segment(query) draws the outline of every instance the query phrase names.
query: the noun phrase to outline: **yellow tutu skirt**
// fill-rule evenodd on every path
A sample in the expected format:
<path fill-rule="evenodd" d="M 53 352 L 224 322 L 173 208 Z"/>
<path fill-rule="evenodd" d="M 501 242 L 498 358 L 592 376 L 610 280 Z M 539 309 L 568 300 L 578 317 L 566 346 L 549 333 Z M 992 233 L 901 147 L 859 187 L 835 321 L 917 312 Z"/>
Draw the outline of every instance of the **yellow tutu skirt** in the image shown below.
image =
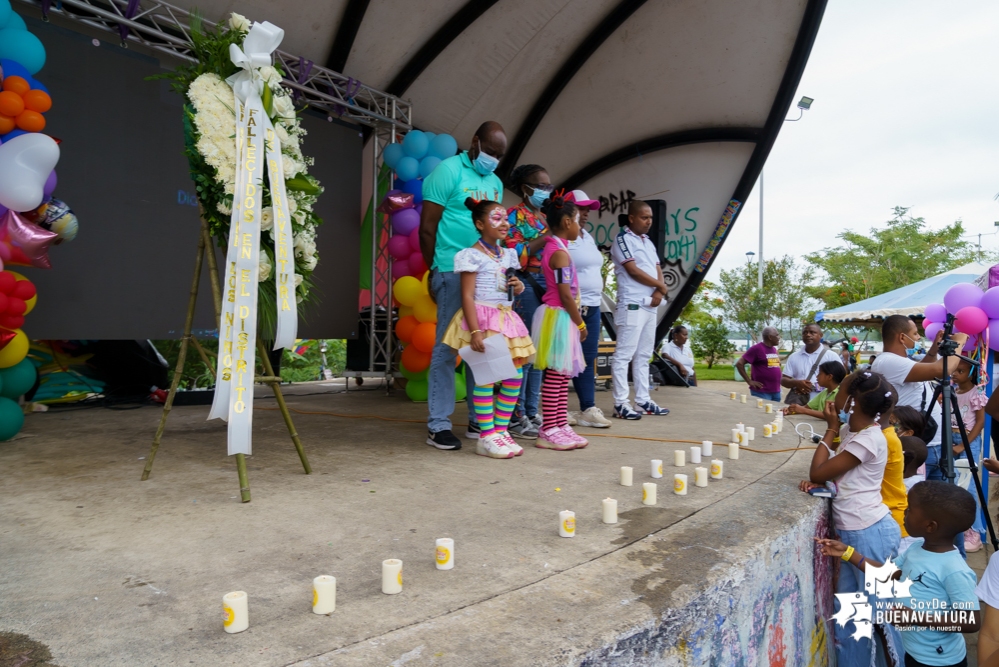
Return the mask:
<path fill-rule="evenodd" d="M 512 358 L 523 363 L 529 362 L 535 354 L 535 347 L 528 331 L 520 317 L 510 308 L 506 306 L 476 302 L 476 314 L 484 338 L 500 335 L 506 338 Z M 442 338 L 443 343 L 457 350 L 471 344 L 471 336 L 462 310 L 459 310 L 452 319 Z"/>

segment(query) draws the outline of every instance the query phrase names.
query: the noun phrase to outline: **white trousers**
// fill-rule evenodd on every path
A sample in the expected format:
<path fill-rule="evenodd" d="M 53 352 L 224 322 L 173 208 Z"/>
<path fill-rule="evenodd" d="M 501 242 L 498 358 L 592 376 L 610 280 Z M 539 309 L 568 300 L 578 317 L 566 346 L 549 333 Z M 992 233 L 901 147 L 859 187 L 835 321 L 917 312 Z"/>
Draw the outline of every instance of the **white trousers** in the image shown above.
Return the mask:
<path fill-rule="evenodd" d="M 649 393 L 649 363 L 653 353 L 656 325 L 656 312 L 643 309 L 629 311 L 624 308 L 618 308 L 615 314 L 617 333 L 616 349 L 612 361 L 613 393 L 615 406 L 629 403 L 628 367 L 631 363 L 632 377 L 634 382 L 636 403 L 648 403 L 651 399 Z"/>

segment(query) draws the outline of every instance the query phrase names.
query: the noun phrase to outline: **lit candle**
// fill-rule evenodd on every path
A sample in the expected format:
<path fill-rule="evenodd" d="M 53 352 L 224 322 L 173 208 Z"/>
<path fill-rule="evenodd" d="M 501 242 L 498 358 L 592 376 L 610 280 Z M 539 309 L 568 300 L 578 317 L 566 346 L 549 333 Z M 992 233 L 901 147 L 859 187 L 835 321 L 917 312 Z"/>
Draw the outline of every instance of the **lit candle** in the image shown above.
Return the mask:
<path fill-rule="evenodd" d="M 731 430 L 731 441 L 735 442 L 739 442 L 739 436 L 740 430 L 737 428 L 735 428 Z"/>
<path fill-rule="evenodd" d="M 436 538 L 435 562 L 437 570 L 449 570 L 454 568 L 454 540 L 451 538 Z"/>
<path fill-rule="evenodd" d="M 691 463 L 700 463 L 701 459 L 701 450 L 699 446 L 690 446 L 690 459 Z"/>
<path fill-rule="evenodd" d="M 606 524 L 614 524 L 618 522 L 617 515 L 617 503 L 616 499 L 607 498 L 602 501 L 602 521 Z"/>
<path fill-rule="evenodd" d="M 723 479 L 723 461 L 718 459 L 711 459 L 710 474 L 711 479 Z"/>
<path fill-rule="evenodd" d="M 315 614 L 324 615 L 334 613 L 336 606 L 336 578 L 328 575 L 322 575 L 316 577 L 313 582 L 313 605 L 312 609 Z"/>
<path fill-rule="evenodd" d="M 759 408 L 763 408 L 764 406 L 764 402 L 762 398 L 757 398 L 757 407 Z"/>
<path fill-rule="evenodd" d="M 674 450 L 674 466 L 679 467 L 685 467 L 685 450 Z"/>
<path fill-rule="evenodd" d="M 225 632 L 232 634 L 244 631 L 248 628 L 248 595 L 243 591 L 234 591 L 223 596 L 223 623 Z"/>
<path fill-rule="evenodd" d="M 773 412 L 773 408 L 772 404 L 768 403 L 765 406 L 765 412 L 766 414 L 770 414 Z"/>
<path fill-rule="evenodd" d="M 772 436 L 772 426 L 769 424 L 767 424 L 763 426 L 763 436 L 766 438 L 771 438 Z"/>
<path fill-rule="evenodd" d="M 560 537 L 571 538 L 575 536 L 576 523 L 574 511 L 564 510 L 559 513 L 559 533 Z"/>
<path fill-rule="evenodd" d="M 747 437 L 747 441 L 751 441 L 755 439 L 755 427 L 747 427 L 746 429 Z"/>
<path fill-rule="evenodd" d="M 708 472 L 707 468 L 703 467 L 695 467 L 695 486 L 702 487 L 707 487 L 708 483 Z"/>
<path fill-rule="evenodd" d="M 660 478 L 663 476 L 662 469 L 662 460 L 654 459 L 651 462 L 651 478 Z"/>
<path fill-rule="evenodd" d="M 400 593 L 402 590 L 402 568 L 403 562 L 398 559 L 388 559 L 383 561 L 382 566 L 382 593 L 391 595 Z"/>
<path fill-rule="evenodd" d="M 736 400 L 737 396 L 737 392 L 730 392 L 729 396 L 730 398 L 730 400 Z"/>
<path fill-rule="evenodd" d="M 740 401 L 742 404 L 746 404 L 747 402 L 747 395 L 745 394 L 741 394 Z"/>
<path fill-rule="evenodd" d="M 728 443 L 728 459 L 739 459 L 739 443 Z"/>
<path fill-rule="evenodd" d="M 632 486 L 633 482 L 632 480 L 633 476 L 633 468 L 626 466 L 622 466 L 620 470 L 620 484 L 624 486 Z"/>
<path fill-rule="evenodd" d="M 713 441 L 702 441 L 701 450 L 702 455 L 707 456 L 711 456 L 713 451 Z"/>
<path fill-rule="evenodd" d="M 642 502 L 646 505 L 655 505 L 657 501 L 657 485 L 654 483 L 643 483 L 643 497 Z"/>
<path fill-rule="evenodd" d="M 674 474 L 674 493 L 677 495 L 687 495 L 687 474 Z"/>

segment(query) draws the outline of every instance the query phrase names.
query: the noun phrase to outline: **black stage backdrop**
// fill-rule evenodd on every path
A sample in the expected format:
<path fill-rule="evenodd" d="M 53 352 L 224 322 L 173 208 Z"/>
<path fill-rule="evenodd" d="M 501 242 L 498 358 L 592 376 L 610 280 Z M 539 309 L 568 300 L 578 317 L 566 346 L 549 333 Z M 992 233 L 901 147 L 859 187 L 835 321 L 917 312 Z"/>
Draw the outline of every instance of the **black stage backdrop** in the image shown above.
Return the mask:
<path fill-rule="evenodd" d="M 182 337 L 200 226 L 194 191 L 183 152 L 182 99 L 170 90 L 168 82 L 144 80 L 164 70 L 157 59 L 53 25 L 28 18 L 29 29 L 41 39 L 47 51 L 47 63 L 36 77 L 47 86 L 54 101 L 45 132 L 62 141 L 55 196 L 67 202 L 80 220 L 80 232 L 74 241 L 50 248 L 51 270 L 10 266 L 30 278 L 38 287 L 38 306 L 27 316 L 24 331 L 33 339 L 157 339 Z M 319 263 L 314 274 L 319 300 L 299 323 L 300 338 L 350 338 L 356 336 L 358 291 L 362 141 L 358 128 L 306 114 L 304 152 L 316 159 L 310 171 L 326 188 L 315 209 L 324 221 L 318 232 Z M 213 335 L 215 328 L 211 293 L 205 264 L 195 322 L 196 336 Z"/>

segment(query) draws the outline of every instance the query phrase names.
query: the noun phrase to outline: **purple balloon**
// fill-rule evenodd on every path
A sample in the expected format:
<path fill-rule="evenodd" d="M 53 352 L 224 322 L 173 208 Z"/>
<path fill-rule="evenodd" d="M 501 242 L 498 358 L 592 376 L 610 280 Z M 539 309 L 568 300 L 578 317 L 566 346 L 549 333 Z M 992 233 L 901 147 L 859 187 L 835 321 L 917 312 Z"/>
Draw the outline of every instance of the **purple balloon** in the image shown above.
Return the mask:
<path fill-rule="evenodd" d="M 966 307 L 979 307 L 983 296 L 982 290 L 972 283 L 959 283 L 949 288 L 944 297 L 944 303 L 948 312 L 956 315 L 959 310 Z"/>
<path fill-rule="evenodd" d="M 931 304 L 926 307 L 924 317 L 932 322 L 943 322 L 946 320 L 947 310 L 943 304 Z"/>
<path fill-rule="evenodd" d="M 995 319 L 999 318 L 999 286 L 993 287 L 986 291 L 980 303 L 979 307 L 986 312 L 990 319 Z"/>
<path fill-rule="evenodd" d="M 976 334 L 975 336 L 970 336 L 963 347 L 962 351 L 967 352 L 971 352 L 975 350 L 979 342 L 979 338 Z"/>
<path fill-rule="evenodd" d="M 987 327 L 989 346 L 991 350 L 999 352 L 999 319 L 992 319 Z"/>
<path fill-rule="evenodd" d="M 970 336 L 976 335 L 988 326 L 989 318 L 982 309 L 974 306 L 968 306 L 959 310 L 956 314 L 955 325 L 955 329 Z"/>
<path fill-rule="evenodd" d="M 412 252 L 410 247 L 408 235 L 394 235 L 389 239 L 387 248 L 390 255 L 396 260 L 400 260 L 407 259 Z"/>
<path fill-rule="evenodd" d="M 925 337 L 928 341 L 932 341 L 936 337 L 937 333 L 943 329 L 944 324 L 939 322 L 933 322 L 924 328 Z"/>
<path fill-rule="evenodd" d="M 57 186 L 57 175 L 55 170 L 53 170 L 48 177 L 43 187 L 43 194 L 46 201 L 51 197 Z"/>
<path fill-rule="evenodd" d="M 420 214 L 414 209 L 404 209 L 392 214 L 391 219 L 394 234 L 400 236 L 408 236 L 415 229 L 419 228 L 420 218 Z"/>

